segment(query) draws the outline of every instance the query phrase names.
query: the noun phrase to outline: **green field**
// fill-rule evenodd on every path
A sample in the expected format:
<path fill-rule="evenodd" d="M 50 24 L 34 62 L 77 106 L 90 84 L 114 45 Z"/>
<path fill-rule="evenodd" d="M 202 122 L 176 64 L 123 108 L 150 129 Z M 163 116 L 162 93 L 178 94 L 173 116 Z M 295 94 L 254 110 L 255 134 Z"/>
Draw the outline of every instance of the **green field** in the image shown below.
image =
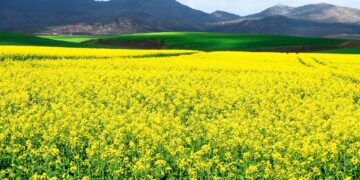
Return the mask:
<path fill-rule="evenodd" d="M 40 36 L 36 36 L 38 37 L 52 40 L 66 42 L 76 43 L 80 43 L 95 39 L 98 39 L 102 37 L 100 36 L 62 36 L 46 35 L 42 35 Z"/>
<path fill-rule="evenodd" d="M 209 51 L 236 50 L 240 50 L 244 51 L 249 50 L 254 50 L 269 49 L 278 47 L 291 46 L 330 46 L 328 47 L 336 46 L 349 40 L 337 39 L 315 38 L 310 38 L 289 36 L 269 35 L 247 34 L 231 34 L 209 33 L 198 33 L 168 32 L 166 33 L 153 33 L 135 34 L 123 35 L 106 38 L 103 39 L 119 41 L 146 40 L 154 39 L 159 40 L 165 43 L 167 49 L 185 49 Z"/>
<path fill-rule="evenodd" d="M 293 47 L 300 47 L 304 46 L 309 47 L 315 47 L 313 51 L 319 51 L 317 47 L 327 47 L 327 49 L 337 48 L 337 46 L 351 40 L 337 39 L 317 38 L 297 37 L 291 36 L 269 35 L 247 34 L 232 34 L 210 33 L 178 32 L 148 33 L 111 36 L 62 36 L 40 35 L 32 35 L 13 33 L 0 32 L 0 45 L 26 45 L 39 46 L 72 47 L 117 48 L 128 48 L 130 47 L 120 45 L 116 46 L 104 43 L 102 44 L 91 44 L 86 42 L 90 40 L 100 40 L 98 39 L 114 42 L 138 42 L 151 40 L 155 40 L 163 43 L 165 49 L 185 49 L 190 50 L 213 51 L 271 51 L 278 48 L 282 48 Z M 328 50 L 323 52 L 336 53 L 360 53 L 360 49 L 346 49 Z"/>
<path fill-rule="evenodd" d="M 83 43 L 81 43 L 88 40 L 92 38 L 90 37 L 66 36 L 41 36 L 26 34 L 13 33 L 5 32 L 0 32 L 0 45 L 22 45 L 41 46 L 62 47 L 107 47 L 103 45 L 94 45 Z"/>

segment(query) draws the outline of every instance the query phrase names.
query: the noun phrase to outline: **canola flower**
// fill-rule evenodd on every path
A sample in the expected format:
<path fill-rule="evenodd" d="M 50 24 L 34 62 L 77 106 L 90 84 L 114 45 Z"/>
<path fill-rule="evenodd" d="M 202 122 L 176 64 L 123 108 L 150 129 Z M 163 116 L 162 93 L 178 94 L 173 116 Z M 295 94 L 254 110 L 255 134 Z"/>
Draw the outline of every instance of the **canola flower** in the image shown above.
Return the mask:
<path fill-rule="evenodd" d="M 173 57 L 154 57 L 140 58 L 121 56 L 121 52 L 130 53 L 125 50 L 87 50 L 82 54 L 80 49 L 51 48 L 50 55 L 59 56 L 59 60 L 34 59 L 27 61 L 12 61 L 11 54 L 24 55 L 31 54 L 37 57 L 48 54 L 39 47 L 0 47 L 5 60 L 0 63 L 0 178 L 65 179 L 96 179 L 101 178 L 130 179 L 214 179 L 218 178 L 235 179 L 358 179 L 360 154 L 360 55 L 300 54 L 231 52 L 198 53 Z M 76 57 L 76 61 L 70 58 L 64 59 L 60 57 Z M 149 51 L 136 51 L 141 54 Z"/>
<path fill-rule="evenodd" d="M 53 47 L 13 46 L 1 46 L 0 51 L 0 61 L 7 60 L 7 59 L 14 60 L 20 60 L 24 61 L 28 60 L 51 59 L 92 59 L 101 58 L 103 59 L 131 57 L 152 57 L 173 56 L 185 54 L 192 54 L 198 52 L 191 50 L 137 50 L 115 49 L 105 49 L 83 48 L 65 48 Z"/>

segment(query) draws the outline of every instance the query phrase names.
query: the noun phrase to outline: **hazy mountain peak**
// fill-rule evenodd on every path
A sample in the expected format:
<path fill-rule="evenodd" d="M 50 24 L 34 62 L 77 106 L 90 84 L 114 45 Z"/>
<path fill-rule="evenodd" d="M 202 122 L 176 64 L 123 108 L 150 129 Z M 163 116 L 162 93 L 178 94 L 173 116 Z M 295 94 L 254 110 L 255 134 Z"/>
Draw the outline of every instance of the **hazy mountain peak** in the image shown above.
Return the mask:
<path fill-rule="evenodd" d="M 293 7 L 286 5 L 282 4 L 278 4 L 272 7 L 269 8 L 284 8 L 293 9 Z"/>
<path fill-rule="evenodd" d="M 324 7 L 335 7 L 337 6 L 332 4 L 326 3 L 317 3 L 315 4 L 311 4 L 308 6 L 314 6 L 326 8 Z"/>
<path fill-rule="evenodd" d="M 231 20 L 235 19 L 240 18 L 240 16 L 235 14 L 230 13 L 225 11 L 219 11 L 221 10 L 216 11 L 210 14 L 218 20 Z"/>
<path fill-rule="evenodd" d="M 342 23 L 356 24 L 360 24 L 360 10 L 356 9 L 343 7 L 330 4 L 326 3 L 320 3 L 316 4 L 311 4 L 299 7 L 296 8 L 280 4 L 269 8 L 259 13 L 252 15 L 246 17 L 249 18 L 262 18 L 272 16 L 285 16 L 289 18 L 306 20 L 319 22 Z"/>
<path fill-rule="evenodd" d="M 258 17 L 267 16 L 274 16 L 285 15 L 287 14 L 295 8 L 281 4 L 278 4 L 278 5 L 271 7 L 257 14 L 253 15 L 254 16 Z"/>
<path fill-rule="evenodd" d="M 320 3 L 318 4 L 313 4 L 307 5 L 293 9 L 287 16 L 292 18 L 303 19 L 314 21 L 325 22 L 349 23 L 360 23 L 360 10 L 356 9 L 343 7 L 325 3 Z"/>

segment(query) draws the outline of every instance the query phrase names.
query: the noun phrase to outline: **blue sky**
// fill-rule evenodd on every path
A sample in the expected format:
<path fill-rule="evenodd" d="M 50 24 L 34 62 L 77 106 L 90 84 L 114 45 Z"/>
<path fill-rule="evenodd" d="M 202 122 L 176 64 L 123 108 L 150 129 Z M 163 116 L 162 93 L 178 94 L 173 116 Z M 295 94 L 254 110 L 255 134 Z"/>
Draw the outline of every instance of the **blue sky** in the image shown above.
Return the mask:
<path fill-rule="evenodd" d="M 258 12 L 267 8 L 278 4 L 282 4 L 292 6 L 299 6 L 307 4 L 322 3 L 327 3 L 356 8 L 360 8 L 360 0 L 177 0 L 180 2 L 189 6 L 193 8 L 202 10 L 206 12 L 212 12 L 216 10 L 223 10 L 241 15 L 246 15 Z"/>

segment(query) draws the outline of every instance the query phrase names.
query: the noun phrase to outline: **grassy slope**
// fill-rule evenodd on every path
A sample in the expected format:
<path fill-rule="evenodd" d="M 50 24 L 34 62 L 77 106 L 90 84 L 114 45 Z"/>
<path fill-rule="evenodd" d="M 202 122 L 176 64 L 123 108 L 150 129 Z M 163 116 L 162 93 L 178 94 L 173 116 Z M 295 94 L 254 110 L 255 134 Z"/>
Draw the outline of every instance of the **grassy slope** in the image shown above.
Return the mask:
<path fill-rule="evenodd" d="M 76 43 L 80 43 L 91 40 L 95 39 L 99 39 L 101 37 L 97 36 L 55 36 L 45 35 L 41 35 L 43 36 L 38 36 L 38 37 L 54 40 L 58 41 L 62 41 Z"/>
<path fill-rule="evenodd" d="M 156 39 L 160 40 L 166 43 L 168 49 L 178 49 L 201 50 L 208 51 L 231 50 L 247 50 L 266 49 L 284 46 L 316 45 L 327 46 L 335 46 L 348 40 L 336 39 L 310 38 L 287 36 L 263 35 L 239 34 L 198 33 L 173 32 L 161 33 L 154 33 L 134 34 L 114 36 L 37 36 L 14 33 L 0 32 L 0 45 L 26 45 L 45 46 L 68 47 L 83 47 L 106 48 L 114 48 L 114 46 L 86 44 L 82 42 L 95 39 L 126 40 L 133 40 Z M 347 49 L 323 51 L 323 52 L 334 53 L 352 53 L 356 54 L 360 53 L 360 48 L 355 48 L 353 49 Z"/>
<path fill-rule="evenodd" d="M 157 39 L 167 44 L 167 49 L 183 49 L 202 50 L 206 51 L 227 50 L 247 50 L 266 49 L 284 46 L 301 46 L 305 45 L 320 46 L 335 46 L 344 42 L 348 40 L 337 39 L 311 38 L 287 36 L 268 35 L 234 34 L 203 33 L 192 33 L 170 32 L 165 33 L 153 33 L 137 34 L 123 35 L 106 38 L 112 40 L 127 40 L 125 41 L 132 40 Z"/>
<path fill-rule="evenodd" d="M 58 36 L 60 37 L 54 36 L 39 36 L 23 34 L 16 33 L 0 32 L 0 45 L 23 45 L 42 46 L 63 47 L 106 47 L 108 46 L 98 45 L 93 45 L 81 43 L 83 40 L 87 40 L 91 37 L 88 37 L 88 39 L 85 39 L 85 37 L 64 37 Z"/>

